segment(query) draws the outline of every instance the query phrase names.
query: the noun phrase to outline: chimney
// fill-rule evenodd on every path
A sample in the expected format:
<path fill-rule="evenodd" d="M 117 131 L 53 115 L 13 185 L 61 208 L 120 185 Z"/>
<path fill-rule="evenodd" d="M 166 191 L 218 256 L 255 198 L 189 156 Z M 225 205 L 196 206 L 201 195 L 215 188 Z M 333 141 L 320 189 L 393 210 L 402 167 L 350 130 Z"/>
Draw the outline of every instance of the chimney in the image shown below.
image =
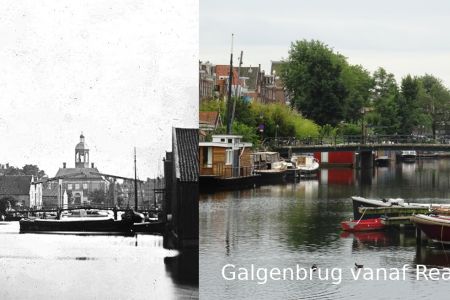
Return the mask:
<path fill-rule="evenodd" d="M 91 163 L 91 168 L 94 168 L 94 163 Z"/>
<path fill-rule="evenodd" d="M 63 167 L 65 170 L 66 166 L 66 162 L 63 162 Z"/>

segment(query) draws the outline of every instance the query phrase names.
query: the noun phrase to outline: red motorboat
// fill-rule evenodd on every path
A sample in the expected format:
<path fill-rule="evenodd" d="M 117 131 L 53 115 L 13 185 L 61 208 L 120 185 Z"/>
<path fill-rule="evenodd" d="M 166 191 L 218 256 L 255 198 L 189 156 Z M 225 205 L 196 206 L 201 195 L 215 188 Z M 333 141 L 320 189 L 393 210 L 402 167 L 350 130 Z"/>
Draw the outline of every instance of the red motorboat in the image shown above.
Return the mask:
<path fill-rule="evenodd" d="M 410 220 L 420 229 L 432 240 L 436 242 L 450 243 L 450 217 L 446 216 L 438 215 L 434 216 L 428 215 L 418 214 L 411 216 Z"/>
<path fill-rule="evenodd" d="M 348 231 L 360 231 L 379 230 L 384 229 L 385 225 L 381 222 L 381 218 L 374 218 L 372 219 L 355 220 L 345 221 L 341 222 L 341 226 L 343 230 Z"/>

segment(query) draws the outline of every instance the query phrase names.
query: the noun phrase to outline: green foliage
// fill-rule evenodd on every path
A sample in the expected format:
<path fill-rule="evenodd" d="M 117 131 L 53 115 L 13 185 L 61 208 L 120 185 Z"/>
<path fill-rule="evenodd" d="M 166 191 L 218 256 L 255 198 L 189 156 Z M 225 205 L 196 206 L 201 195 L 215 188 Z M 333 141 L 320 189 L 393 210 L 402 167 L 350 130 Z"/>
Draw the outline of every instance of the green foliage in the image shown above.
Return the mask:
<path fill-rule="evenodd" d="M 436 136 L 436 131 L 439 124 L 447 124 L 450 120 L 450 92 L 443 84 L 441 80 L 431 75 L 427 74 L 418 78 L 419 82 L 418 104 L 422 112 L 423 112 L 422 117 L 419 121 L 422 129 L 431 131 L 434 137 Z"/>
<path fill-rule="evenodd" d="M 332 49 L 319 41 L 313 40 L 309 41 L 303 40 L 292 43 L 289 52 L 289 57 L 287 62 L 282 69 L 281 77 L 293 99 L 293 106 L 300 110 L 304 116 L 313 120 L 320 125 L 330 124 L 334 126 L 342 120 L 344 116 L 344 108 L 343 104 L 348 92 L 344 84 L 341 74 L 345 60 L 343 56 L 334 53 Z"/>
<path fill-rule="evenodd" d="M 408 75 L 402 79 L 401 86 L 401 92 L 397 102 L 400 109 L 398 110 L 399 128 L 399 134 L 412 134 L 416 125 L 419 125 L 419 120 L 423 117 L 419 108 L 418 102 L 419 86 L 419 82 L 417 78 L 410 77 L 412 75 Z"/>
<path fill-rule="evenodd" d="M 362 108 L 369 105 L 369 101 L 374 84 L 374 81 L 369 72 L 360 65 L 350 65 L 345 62 L 343 65 L 342 77 L 345 87 L 348 92 L 347 96 L 344 100 L 343 110 L 344 112 L 344 120 L 350 122 L 355 122 L 360 120 L 360 113 Z"/>
<path fill-rule="evenodd" d="M 232 133 L 242 135 L 244 141 L 252 142 L 255 146 L 259 144 L 262 139 L 269 137 L 289 137 L 294 136 L 298 138 L 311 137 L 316 137 L 319 133 L 319 126 L 310 120 L 304 118 L 299 113 L 285 105 L 279 104 L 271 104 L 249 103 L 241 99 L 236 99 L 236 105 L 235 116 L 232 128 Z M 225 106 L 218 101 L 211 101 L 212 103 L 208 104 L 206 103 L 201 105 L 201 110 L 210 111 L 218 111 L 216 109 L 223 109 Z M 213 134 L 222 134 L 226 132 L 226 125 L 224 124 L 216 130 Z M 260 124 L 264 124 L 264 132 L 260 133 L 257 128 Z"/>
<path fill-rule="evenodd" d="M 338 135 L 347 135 L 345 136 L 352 135 L 361 135 L 361 129 L 362 129 L 360 124 L 352 123 L 341 123 L 340 125 L 339 123 L 336 133 Z"/>

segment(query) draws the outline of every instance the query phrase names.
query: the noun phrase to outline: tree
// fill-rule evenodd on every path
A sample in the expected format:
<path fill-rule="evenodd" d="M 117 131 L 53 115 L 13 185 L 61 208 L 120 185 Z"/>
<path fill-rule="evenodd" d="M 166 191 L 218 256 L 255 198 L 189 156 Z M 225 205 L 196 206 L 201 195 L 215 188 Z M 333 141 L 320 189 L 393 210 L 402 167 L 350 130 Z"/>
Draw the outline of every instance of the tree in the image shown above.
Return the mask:
<path fill-rule="evenodd" d="M 398 104 L 399 90 L 395 78 L 393 74 L 380 67 L 372 75 L 373 86 L 371 90 L 370 101 L 370 105 L 375 109 L 368 114 L 366 121 L 373 126 L 374 132 L 378 134 L 396 134 L 399 129 Z"/>
<path fill-rule="evenodd" d="M 344 100 L 347 96 L 347 91 L 344 85 L 341 75 L 342 69 L 342 65 L 345 60 L 343 56 L 336 54 L 326 45 L 318 41 L 313 40 L 309 41 L 303 40 L 292 43 L 289 52 L 289 57 L 287 63 L 283 64 L 281 72 L 281 77 L 293 99 L 292 103 L 294 107 L 301 111 L 304 116 L 311 119 L 320 125 L 330 124 L 334 126 L 342 120 L 344 116 Z"/>
<path fill-rule="evenodd" d="M 0 214 L 2 214 L 4 215 L 8 209 L 10 209 L 15 206 L 16 202 L 17 202 L 16 199 L 10 196 L 5 196 L 7 197 L 2 197 L 0 200 Z"/>
<path fill-rule="evenodd" d="M 89 193 L 89 199 L 90 199 L 92 203 L 99 204 L 104 204 L 106 199 L 106 197 L 105 192 L 99 189 L 98 189 Z"/>
<path fill-rule="evenodd" d="M 423 112 L 426 112 L 428 124 L 432 133 L 434 138 L 436 137 L 436 133 L 438 126 L 443 124 L 446 125 L 450 120 L 450 92 L 443 84 L 441 80 L 431 75 L 427 74 L 418 78 L 419 82 L 419 106 Z"/>
<path fill-rule="evenodd" d="M 419 85 L 419 81 L 414 76 L 414 78 L 410 75 L 408 75 L 402 79 L 401 86 L 401 92 L 398 98 L 398 107 L 402 109 L 398 109 L 399 127 L 399 133 L 404 134 L 412 134 L 417 125 L 423 122 L 423 115 L 419 108 L 418 103 Z"/>
<path fill-rule="evenodd" d="M 37 165 L 27 164 L 23 166 L 22 170 L 24 175 L 32 175 L 38 178 L 42 178 L 45 174 L 45 173 L 42 169 L 41 171 Z"/>
<path fill-rule="evenodd" d="M 348 93 L 344 100 L 343 112 L 344 114 L 344 120 L 348 122 L 356 122 L 361 120 L 361 109 L 364 107 L 369 106 L 369 102 L 374 83 L 374 82 L 369 72 L 360 65 L 350 65 L 345 62 L 343 64 L 342 78 L 344 85 Z"/>

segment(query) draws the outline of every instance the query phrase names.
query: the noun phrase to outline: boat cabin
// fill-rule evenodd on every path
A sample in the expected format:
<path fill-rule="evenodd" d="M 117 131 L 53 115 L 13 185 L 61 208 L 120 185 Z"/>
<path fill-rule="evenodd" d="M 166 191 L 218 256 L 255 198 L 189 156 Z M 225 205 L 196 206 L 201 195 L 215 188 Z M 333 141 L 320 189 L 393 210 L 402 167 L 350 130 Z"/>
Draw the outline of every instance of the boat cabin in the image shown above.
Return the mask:
<path fill-rule="evenodd" d="M 200 172 L 200 176 L 212 176 L 226 178 L 248 176 L 252 174 L 252 164 L 251 159 L 252 143 L 242 142 L 242 136 L 238 135 L 213 135 L 211 142 L 200 142 L 199 145 Z"/>
<path fill-rule="evenodd" d="M 280 156 L 278 152 L 256 152 L 252 154 L 252 161 L 255 169 L 258 170 L 262 170 L 273 169 L 275 165 L 281 161 Z"/>

